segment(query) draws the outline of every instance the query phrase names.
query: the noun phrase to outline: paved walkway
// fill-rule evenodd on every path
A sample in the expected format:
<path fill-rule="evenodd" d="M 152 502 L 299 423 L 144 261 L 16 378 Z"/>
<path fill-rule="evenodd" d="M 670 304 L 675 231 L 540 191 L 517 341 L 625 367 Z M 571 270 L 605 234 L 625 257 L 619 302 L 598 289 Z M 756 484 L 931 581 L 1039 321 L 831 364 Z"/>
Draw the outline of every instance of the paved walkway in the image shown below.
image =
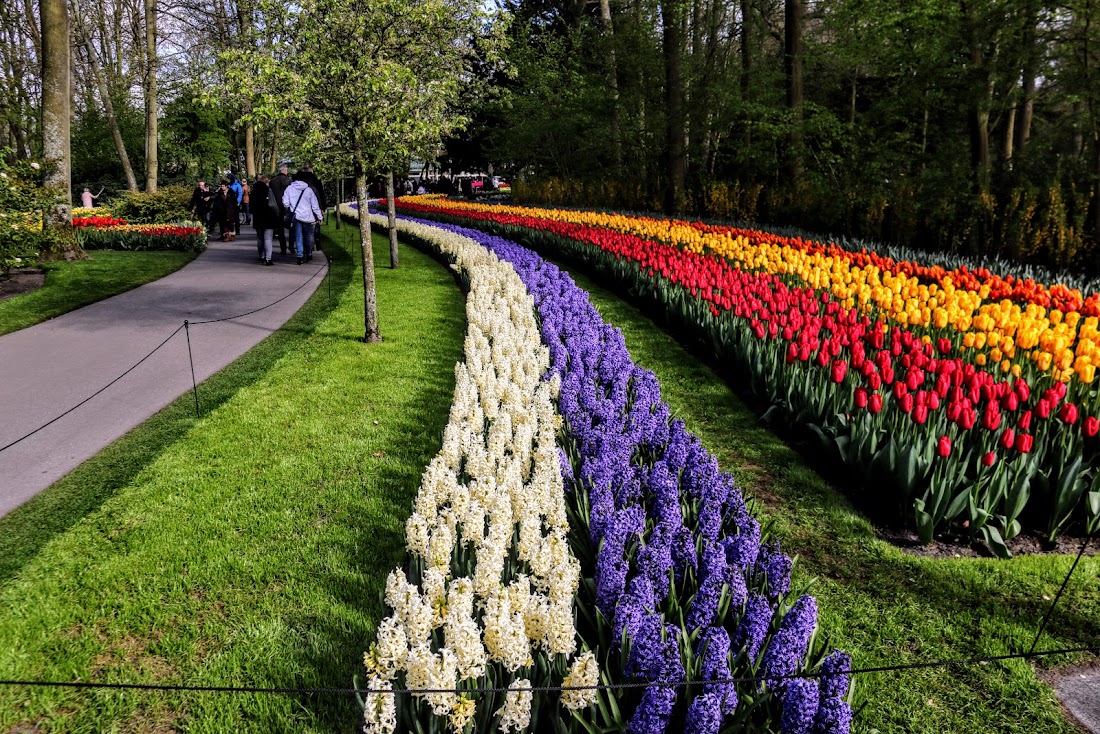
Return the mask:
<path fill-rule="evenodd" d="M 187 266 L 160 280 L 0 338 L 0 447 L 6 446 L 77 405 L 130 368 L 189 319 L 196 378 L 201 381 L 226 366 L 288 321 L 324 280 L 326 259 L 318 252 L 311 262 L 298 266 L 293 256 L 280 256 L 276 240 L 273 267 L 259 265 L 254 229 L 244 226 L 235 242 L 212 241 L 208 249 Z M 8 513 L 192 388 L 185 331 L 179 330 L 154 355 L 101 394 L 49 426 L 0 453 L 0 516 Z M 229 317 L 259 309 L 302 287 L 297 292 L 273 306 L 237 319 L 203 325 L 194 322 Z"/>

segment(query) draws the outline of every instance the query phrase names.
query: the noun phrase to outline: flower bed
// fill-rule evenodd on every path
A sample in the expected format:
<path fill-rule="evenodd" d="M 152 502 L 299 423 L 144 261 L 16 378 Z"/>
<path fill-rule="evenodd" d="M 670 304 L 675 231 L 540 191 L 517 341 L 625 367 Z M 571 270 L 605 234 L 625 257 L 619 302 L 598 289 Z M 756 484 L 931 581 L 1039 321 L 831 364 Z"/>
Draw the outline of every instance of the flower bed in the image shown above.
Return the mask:
<path fill-rule="evenodd" d="M 769 416 L 815 436 L 830 455 L 853 470 L 855 491 L 866 493 L 866 501 L 889 508 L 914 527 L 925 542 L 950 525 L 986 542 L 993 551 L 1007 556 L 1007 541 L 1019 533 L 1024 523 L 1044 529 L 1053 539 L 1075 520 L 1090 531 L 1100 524 L 1100 491 L 1097 398 L 1083 381 L 1062 382 L 1032 368 L 1004 378 L 966 359 L 954 341 L 890 323 L 837 301 L 830 290 L 788 285 L 779 274 L 739 270 L 727 260 L 609 230 L 506 215 L 440 201 L 425 205 L 419 198 L 410 206 L 400 199 L 398 208 L 484 227 L 586 264 L 656 305 L 679 328 L 704 340 L 723 363 L 739 369 L 745 385 L 771 405 Z M 895 489 L 886 498 L 880 493 L 883 486 Z"/>
<path fill-rule="evenodd" d="M 136 251 L 169 250 L 201 252 L 206 249 L 207 235 L 202 226 L 195 224 L 128 224 L 124 221 L 108 217 L 79 218 L 73 220 L 78 241 L 83 249 L 106 249 Z"/>
<path fill-rule="evenodd" d="M 604 323 L 569 277 L 520 246 L 475 231 L 448 228 L 478 241 L 514 267 L 536 301 L 544 342 L 550 346 L 549 383 L 561 382 L 559 405 L 565 420 L 561 434 L 571 530 L 568 539 L 585 575 L 578 595 L 579 633 L 596 656 L 566 679 L 566 685 L 601 680 L 606 683 L 646 681 L 663 685 L 692 679 L 695 685 L 603 689 L 588 707 L 584 691 L 564 691 L 560 701 L 573 715 L 556 729 L 622 731 L 627 724 L 632 732 L 693 731 L 796 731 L 847 732 L 852 713 L 846 701 L 848 656 L 835 652 L 822 662 L 821 640 L 815 638 L 816 606 L 811 596 L 788 599 L 791 563 L 776 545 L 761 541 L 761 530 L 731 479 L 680 422 L 671 420 L 654 375 L 633 365 L 619 331 Z M 445 235 L 401 220 L 398 225 L 432 248 Z M 808 670 L 824 672 L 820 681 L 786 677 Z"/>

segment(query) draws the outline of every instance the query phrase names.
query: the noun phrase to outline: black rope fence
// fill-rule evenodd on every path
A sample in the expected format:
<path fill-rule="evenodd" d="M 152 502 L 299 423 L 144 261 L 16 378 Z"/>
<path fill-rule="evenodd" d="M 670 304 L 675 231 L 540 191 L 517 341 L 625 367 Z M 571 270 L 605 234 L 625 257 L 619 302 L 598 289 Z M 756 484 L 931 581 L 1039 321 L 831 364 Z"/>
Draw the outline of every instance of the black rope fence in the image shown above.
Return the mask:
<path fill-rule="evenodd" d="M 851 676 L 939 667 L 952 667 L 987 664 L 1019 659 L 1030 659 L 1047 656 L 1100 651 L 1100 646 L 1083 646 L 1079 647 L 1032 652 L 948 660 L 940 660 L 835 671 L 830 673 L 812 672 L 767 676 L 740 677 L 708 680 L 634 681 L 567 686 L 531 686 L 514 688 L 495 686 L 460 688 L 385 689 L 379 688 L 213 686 L 76 681 L 66 682 L 30 680 L 0 680 L 0 686 L 14 687 L 65 688 L 244 694 L 297 694 L 320 695 L 407 694 L 415 695 L 452 694 L 482 695 L 515 692 L 548 693 L 589 690 L 607 691 L 649 688 L 677 688 L 699 685 L 759 684 L 792 679 L 814 679 L 842 674 Z"/>
<path fill-rule="evenodd" d="M 326 258 L 326 262 L 314 273 L 299 286 L 279 299 L 257 309 L 227 317 L 197 321 L 186 320 L 160 343 L 129 368 L 105 385 L 78 403 L 57 416 L 31 431 L 5 445 L 0 447 L 0 453 L 31 437 L 75 411 L 111 387 L 132 372 L 162 348 L 183 329 L 187 338 L 188 352 L 192 377 L 196 408 L 196 418 L 199 414 L 199 403 L 189 329 L 192 326 L 229 321 L 251 315 L 272 307 L 284 301 L 300 291 L 316 278 L 322 272 L 326 272 L 327 277 L 331 262 Z M 330 282 L 329 291 L 330 303 L 332 298 Z"/>

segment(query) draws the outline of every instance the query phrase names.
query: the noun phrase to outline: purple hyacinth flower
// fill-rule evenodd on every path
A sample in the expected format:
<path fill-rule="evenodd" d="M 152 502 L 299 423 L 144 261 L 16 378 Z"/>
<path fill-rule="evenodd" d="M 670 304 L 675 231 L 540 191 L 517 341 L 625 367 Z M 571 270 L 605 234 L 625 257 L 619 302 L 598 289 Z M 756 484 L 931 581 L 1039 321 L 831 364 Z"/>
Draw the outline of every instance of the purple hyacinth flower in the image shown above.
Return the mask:
<path fill-rule="evenodd" d="M 737 630 L 733 649 L 743 651 L 751 665 L 757 660 L 770 628 L 773 611 L 767 599 L 761 595 L 752 592 L 746 603 L 746 610 Z"/>
<path fill-rule="evenodd" d="M 790 587 L 790 577 L 793 564 L 790 558 L 780 551 L 778 542 L 763 545 L 757 561 L 757 570 L 766 576 L 768 587 L 768 597 L 774 600 L 788 592 Z"/>
<path fill-rule="evenodd" d="M 851 670 L 851 657 L 845 652 L 838 650 L 833 650 L 822 663 L 820 670 L 819 686 L 822 698 L 843 698 L 847 695 L 849 687 L 849 678 L 847 671 Z"/>
<path fill-rule="evenodd" d="M 730 638 L 724 627 L 710 627 L 700 635 L 696 649 L 702 653 L 701 668 L 701 678 L 705 681 L 728 681 L 733 677 L 729 664 Z M 734 683 L 713 683 L 704 686 L 704 692 L 717 695 L 722 704 L 722 714 L 730 714 L 737 708 L 738 698 Z"/>
<path fill-rule="evenodd" d="M 838 698 L 825 698 L 821 702 L 816 715 L 814 726 L 814 734 L 850 734 L 853 712 L 850 706 L 844 701 Z"/>
<path fill-rule="evenodd" d="M 802 678 L 790 679 L 783 693 L 782 704 L 781 734 L 812 734 L 813 729 L 819 706 L 819 693 L 815 682 Z"/>
<path fill-rule="evenodd" d="M 770 687 L 782 689 L 786 681 L 785 677 L 795 673 L 801 660 L 805 656 L 810 639 L 816 627 L 817 619 L 817 607 L 815 599 L 808 595 L 803 595 L 785 615 L 778 630 L 771 640 L 764 655 L 762 669 Z"/>
<path fill-rule="evenodd" d="M 714 621 L 717 614 L 722 592 L 728 576 L 728 566 L 724 549 L 712 543 L 707 543 L 703 550 L 703 558 L 700 570 L 700 583 L 691 601 L 686 621 L 689 630 L 710 626 Z"/>
<path fill-rule="evenodd" d="M 666 730 L 676 701 L 676 689 L 669 687 L 649 687 L 645 692 L 628 726 L 629 734 L 663 734 Z"/>
<path fill-rule="evenodd" d="M 688 708 L 685 726 L 685 734 L 717 734 L 721 727 L 723 716 L 721 696 L 713 693 L 705 693 L 694 698 Z"/>

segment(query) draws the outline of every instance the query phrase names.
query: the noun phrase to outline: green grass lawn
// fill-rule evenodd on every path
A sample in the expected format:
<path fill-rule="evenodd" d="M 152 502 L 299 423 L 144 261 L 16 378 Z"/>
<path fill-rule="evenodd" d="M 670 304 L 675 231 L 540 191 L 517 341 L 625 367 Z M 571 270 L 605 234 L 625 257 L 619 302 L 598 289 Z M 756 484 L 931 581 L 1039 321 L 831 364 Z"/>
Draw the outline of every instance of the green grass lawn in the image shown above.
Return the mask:
<path fill-rule="evenodd" d="M 572 277 L 592 294 L 592 300 L 605 318 L 622 329 L 633 358 L 658 375 L 665 400 L 758 503 L 788 553 L 799 555 L 794 589 L 809 587 L 820 603 L 821 628 L 831 635 L 832 643 L 852 653 L 857 668 L 1026 652 L 1073 559 L 1065 556 L 1018 557 L 1008 561 L 988 559 L 930 559 L 910 556 L 877 538 L 872 525 L 782 441 L 763 427 L 722 379 L 631 306 L 574 272 Z M 1031 663 L 1017 660 L 985 665 L 872 674 L 857 678 L 859 701 L 867 704 L 858 717 L 856 731 L 936 734 L 990 732 L 1030 734 L 1078 731 L 1063 716 L 1050 688 L 1040 682 Z M 1100 558 L 1086 557 L 1079 566 L 1037 649 L 1095 645 L 1100 628 Z M 1039 667 L 1066 665 L 1067 655 L 1043 659 Z"/>
<path fill-rule="evenodd" d="M 453 392 L 453 367 L 463 354 L 465 298 L 446 269 L 416 250 L 402 247 L 400 270 L 388 269 L 388 242 L 376 236 L 379 319 L 385 342 L 363 345 L 362 291 L 357 242 L 324 245 L 333 262 L 332 304 L 326 283 L 285 327 L 199 388 L 205 415 L 196 421 L 189 393 L 0 523 L 0 678 L 288 687 L 349 687 L 382 612 L 381 594 L 387 572 L 404 559 L 403 528 L 424 467 L 438 448 Z M 359 715 L 354 699 L 347 696 L 131 692 L 13 687 L 0 689 L 0 731 L 127 732 L 351 732 Z"/>
<path fill-rule="evenodd" d="M 71 262 L 59 261 L 47 263 L 41 267 L 47 272 L 44 285 L 35 291 L 0 302 L 0 335 L 22 329 L 161 278 L 181 268 L 196 257 L 196 253 L 165 252 L 128 252 L 104 250 L 88 251 L 89 259 Z"/>

